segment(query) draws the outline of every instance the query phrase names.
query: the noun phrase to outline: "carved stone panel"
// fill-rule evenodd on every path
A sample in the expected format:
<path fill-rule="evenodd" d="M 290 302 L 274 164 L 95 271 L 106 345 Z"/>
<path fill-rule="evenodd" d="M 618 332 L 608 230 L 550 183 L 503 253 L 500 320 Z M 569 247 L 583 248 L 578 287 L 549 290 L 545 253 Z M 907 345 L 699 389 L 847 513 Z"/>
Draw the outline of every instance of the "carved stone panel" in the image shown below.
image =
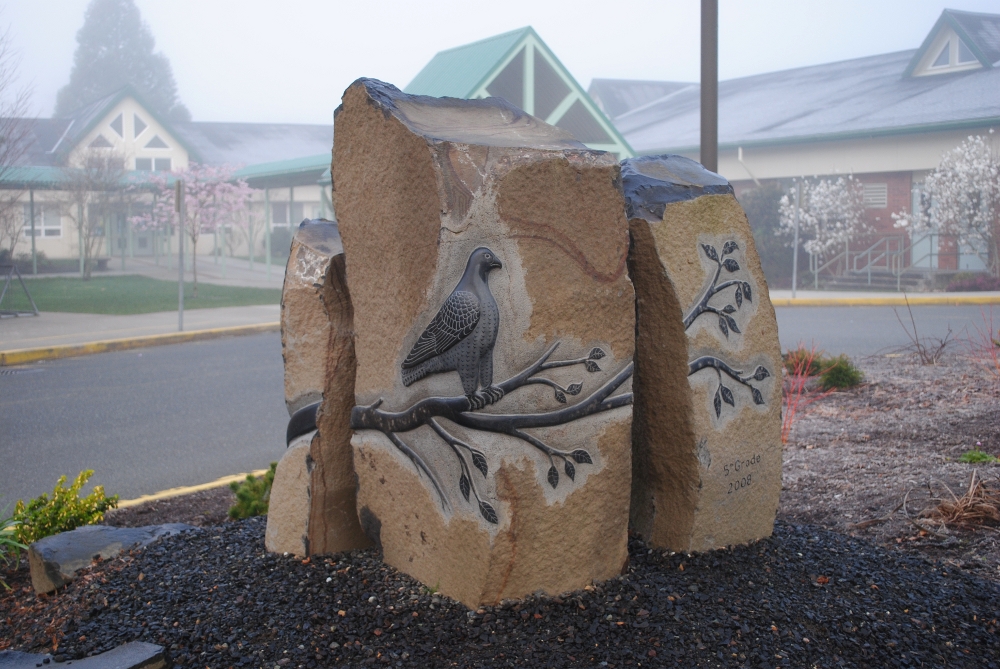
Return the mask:
<path fill-rule="evenodd" d="M 335 119 L 334 194 L 345 249 L 347 283 L 353 300 L 357 358 L 356 405 L 351 417 L 360 522 L 389 563 L 468 605 L 490 603 L 540 590 L 558 594 L 619 573 L 625 560 L 631 467 L 631 380 L 635 330 L 633 289 L 626 271 L 628 240 L 618 165 L 609 154 L 589 150 L 561 130 L 547 125 L 498 99 L 468 101 L 409 96 L 382 82 L 361 79 L 347 90 Z"/>
<path fill-rule="evenodd" d="M 726 180 L 681 156 L 654 156 L 623 161 L 623 179 L 633 244 L 628 266 L 637 292 L 637 353 L 635 386 L 634 473 L 631 517 L 634 527 L 652 544 L 677 550 L 705 550 L 760 538 L 771 534 L 781 486 L 781 359 L 775 318 L 747 219 Z"/>

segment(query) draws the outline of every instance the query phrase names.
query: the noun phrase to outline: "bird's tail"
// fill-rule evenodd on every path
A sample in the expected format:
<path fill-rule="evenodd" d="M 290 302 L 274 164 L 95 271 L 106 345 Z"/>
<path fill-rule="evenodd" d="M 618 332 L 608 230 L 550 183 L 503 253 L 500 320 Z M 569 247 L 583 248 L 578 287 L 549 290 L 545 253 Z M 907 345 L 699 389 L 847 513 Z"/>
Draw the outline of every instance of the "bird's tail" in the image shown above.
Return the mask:
<path fill-rule="evenodd" d="M 424 363 L 412 368 L 402 370 L 402 377 L 403 385 L 407 387 L 425 377 L 429 372 L 428 364 Z"/>

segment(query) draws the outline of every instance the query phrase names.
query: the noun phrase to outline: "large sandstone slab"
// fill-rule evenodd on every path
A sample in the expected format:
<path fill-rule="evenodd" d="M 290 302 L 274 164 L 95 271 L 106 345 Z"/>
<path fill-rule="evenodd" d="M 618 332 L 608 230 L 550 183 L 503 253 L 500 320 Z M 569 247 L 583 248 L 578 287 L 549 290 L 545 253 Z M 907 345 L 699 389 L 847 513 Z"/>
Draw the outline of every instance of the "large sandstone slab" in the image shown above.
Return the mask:
<path fill-rule="evenodd" d="M 620 573 L 625 561 L 630 480 L 631 378 L 634 343 L 634 296 L 626 270 L 628 239 L 619 167 L 610 154 L 589 150 L 563 131 L 543 123 L 497 98 L 469 101 L 405 95 L 391 85 L 360 79 L 347 90 L 335 117 L 334 193 L 353 307 L 357 362 L 354 456 L 360 519 L 388 563 L 470 606 L 535 592 L 562 593 Z"/>
<path fill-rule="evenodd" d="M 121 528 L 102 525 L 90 525 L 44 538 L 29 545 L 28 555 L 32 584 L 37 593 L 51 592 L 74 580 L 78 571 L 89 566 L 95 558 L 109 559 L 130 548 L 147 545 L 163 537 L 195 528 L 189 525 L 177 523 L 133 528 Z"/>
<path fill-rule="evenodd" d="M 308 449 L 299 449 L 280 460 L 271 497 L 268 524 L 269 550 L 306 554 L 332 553 L 371 546 L 361 529 L 357 516 L 353 460 L 350 444 L 349 415 L 354 403 L 355 362 L 351 300 L 346 285 L 343 250 L 336 222 L 318 219 L 301 223 L 293 238 L 282 293 L 281 319 L 286 402 L 294 423 L 306 423 L 317 430 L 308 441 Z"/>
<path fill-rule="evenodd" d="M 761 538 L 771 534 L 781 486 L 781 358 L 775 316 L 747 220 L 727 181 L 680 155 L 626 159 L 622 171 L 632 242 L 628 266 L 637 294 L 637 339 L 631 523 L 652 545 L 680 551 L 706 550 Z"/>

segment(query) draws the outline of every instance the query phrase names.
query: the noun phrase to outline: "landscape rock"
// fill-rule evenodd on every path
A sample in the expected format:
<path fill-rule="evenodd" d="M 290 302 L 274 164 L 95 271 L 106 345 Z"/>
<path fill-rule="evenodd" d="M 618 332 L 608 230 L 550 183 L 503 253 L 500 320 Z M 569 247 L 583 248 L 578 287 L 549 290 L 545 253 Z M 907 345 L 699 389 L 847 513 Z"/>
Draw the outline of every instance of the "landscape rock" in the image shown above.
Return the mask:
<path fill-rule="evenodd" d="M 265 536 L 265 548 L 269 551 L 304 556 L 309 555 L 308 531 L 310 507 L 310 477 L 312 466 L 310 447 L 312 438 L 306 437 L 298 440 L 289 446 L 278 463 L 270 493 Z"/>
<path fill-rule="evenodd" d="M 631 524 L 652 546 L 681 551 L 709 550 L 771 535 L 781 487 L 781 391 L 782 363 L 775 316 L 747 220 L 726 179 L 681 156 L 652 156 L 625 160 L 622 172 L 632 243 L 628 269 L 637 293 L 637 340 Z"/>
<path fill-rule="evenodd" d="M 628 237 L 618 164 L 610 154 L 585 148 L 565 131 L 546 124 L 499 99 L 465 100 L 405 95 L 389 84 L 362 78 L 347 90 L 335 117 L 334 194 L 354 312 L 357 364 L 352 440 L 361 524 L 390 564 L 470 606 L 542 591 L 557 594 L 620 574 L 625 563 L 630 482 L 631 380 L 635 330 L 633 289 L 626 272 Z"/>
<path fill-rule="evenodd" d="M 33 587 L 37 593 L 48 593 L 74 580 L 77 571 L 90 565 L 95 558 L 107 560 L 132 547 L 148 545 L 162 537 L 195 528 L 189 525 L 178 523 L 131 528 L 120 528 L 103 525 L 89 525 L 47 537 L 31 544 L 27 550 Z"/>
<path fill-rule="evenodd" d="M 54 663 L 52 654 L 33 654 L 10 651 L 0 652 L 0 669 L 32 669 L 45 666 L 71 666 L 77 669 L 165 669 L 171 666 L 168 656 L 162 646 L 143 642 L 133 641 L 103 653 L 82 659 Z"/>
<path fill-rule="evenodd" d="M 291 550 L 284 548 L 280 552 L 331 553 L 371 546 L 358 521 L 349 424 L 350 411 L 353 406 L 355 365 L 351 303 L 345 280 L 343 250 L 336 222 L 317 219 L 301 223 L 293 239 L 282 295 L 282 337 L 285 372 L 286 403 L 291 414 L 319 401 L 315 421 L 317 429 L 310 442 L 307 458 L 311 461 L 308 477 L 300 479 L 302 457 L 296 456 L 296 475 L 284 477 L 282 485 L 271 493 L 268 531 L 279 545 L 299 544 L 304 521 L 306 540 L 302 549 Z M 305 519 L 301 516 L 303 499 L 308 501 Z M 275 508 L 289 511 L 270 519 Z M 296 488 L 292 486 L 293 480 L 303 484 Z M 292 524 L 288 527 L 280 527 L 285 520 Z"/>

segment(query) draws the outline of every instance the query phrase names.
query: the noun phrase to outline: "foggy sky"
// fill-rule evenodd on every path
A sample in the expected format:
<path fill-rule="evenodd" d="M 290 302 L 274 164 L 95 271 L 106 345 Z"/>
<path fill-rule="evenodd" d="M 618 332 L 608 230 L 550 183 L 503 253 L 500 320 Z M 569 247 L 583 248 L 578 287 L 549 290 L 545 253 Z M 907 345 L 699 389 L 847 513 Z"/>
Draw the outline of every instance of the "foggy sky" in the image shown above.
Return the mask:
<path fill-rule="evenodd" d="M 595 77 L 695 81 L 699 78 L 699 0 L 575 0 L 567 3 L 542 0 L 466 0 L 351 2 L 309 0 L 136 0 L 160 50 L 170 58 L 181 99 L 197 121 L 328 123 L 344 89 L 359 76 L 377 77 L 403 88 L 436 52 L 530 24 L 584 87 Z M 722 79 L 919 47 L 943 8 L 1000 13 L 999 0 L 837 0 L 720 0 L 720 75 Z M 34 105 L 37 115 L 50 116 L 57 90 L 67 82 L 87 0 L 9 0 L 0 5 L 0 23 L 10 26 L 13 42 L 21 55 L 22 81 L 34 86 Z"/>

